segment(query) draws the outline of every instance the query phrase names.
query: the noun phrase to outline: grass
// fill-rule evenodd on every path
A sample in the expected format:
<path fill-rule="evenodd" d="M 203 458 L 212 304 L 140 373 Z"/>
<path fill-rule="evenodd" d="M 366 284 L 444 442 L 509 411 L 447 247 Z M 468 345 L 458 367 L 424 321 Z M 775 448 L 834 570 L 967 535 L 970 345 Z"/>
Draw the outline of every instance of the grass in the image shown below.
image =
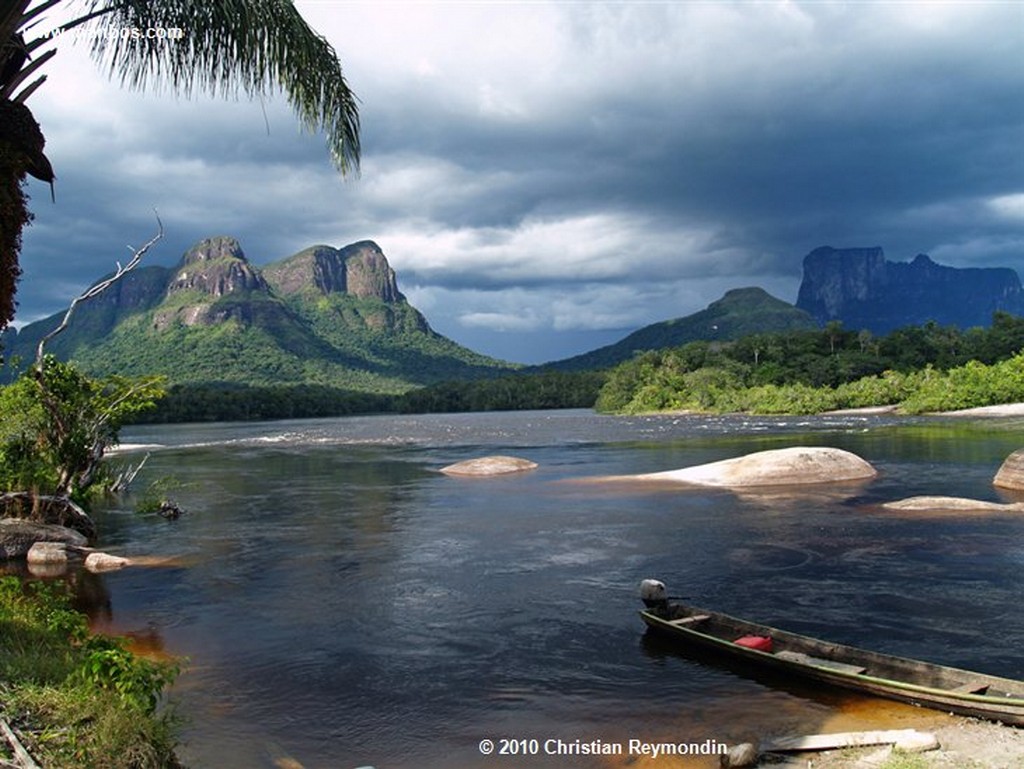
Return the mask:
<path fill-rule="evenodd" d="M 880 769 L 927 769 L 929 765 L 926 759 L 922 756 L 917 754 L 903 753 L 898 751 L 894 751 L 881 766 Z"/>
<path fill-rule="evenodd" d="M 169 707 L 160 707 L 163 691 L 177 673 L 176 665 L 152 662 L 133 656 L 119 639 L 89 635 L 85 617 L 71 609 L 65 586 L 30 583 L 23 587 L 19 578 L 0 578 L 0 636 L 4 642 L 4 652 L 0 657 L 0 717 L 16 729 L 24 746 L 38 763 L 50 769 L 65 767 L 89 767 L 93 769 L 169 769 L 181 767 L 174 754 L 177 720 Z"/>

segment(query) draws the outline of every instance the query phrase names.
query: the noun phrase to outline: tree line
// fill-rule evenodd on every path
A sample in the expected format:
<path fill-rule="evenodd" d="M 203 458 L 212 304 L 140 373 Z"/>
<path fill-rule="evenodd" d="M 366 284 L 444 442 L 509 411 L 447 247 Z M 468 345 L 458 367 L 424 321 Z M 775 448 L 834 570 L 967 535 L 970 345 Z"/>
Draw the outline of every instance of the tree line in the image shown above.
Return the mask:
<path fill-rule="evenodd" d="M 595 404 L 598 411 L 631 413 L 673 409 L 770 413 L 813 413 L 838 408 L 899 404 L 904 411 L 948 410 L 1024 398 L 1024 393 L 1002 386 L 1015 379 L 1011 364 L 1024 347 L 1024 318 L 997 311 L 991 327 L 962 330 L 933 323 L 901 328 L 882 336 L 844 329 L 840 322 L 832 322 L 819 330 L 756 334 L 728 343 L 693 342 L 681 347 L 643 353 L 611 370 Z"/>
<path fill-rule="evenodd" d="M 480 411 L 576 408 L 592 408 L 605 378 L 604 372 L 545 372 L 508 375 L 489 379 L 449 381 L 413 390 L 400 395 L 370 393 L 321 385 L 248 386 L 233 384 L 179 384 L 171 386 L 153 408 L 132 417 L 138 423 L 194 422 L 285 419 L 390 413 L 442 413 Z"/>
<path fill-rule="evenodd" d="M 680 347 L 645 352 L 609 370 L 574 372 L 542 370 L 471 380 L 452 380 L 399 394 L 377 394 L 319 384 L 260 386 L 229 384 L 179 384 L 171 386 L 153 409 L 131 415 L 135 422 L 171 422 L 261 420 L 389 413 L 445 413 L 470 411 L 591 408 L 608 413 L 631 413 L 671 409 L 811 413 L 837 408 L 901 403 L 905 410 L 940 410 L 957 407 L 947 376 L 964 367 L 977 379 L 988 368 L 988 376 L 1013 380 L 1006 372 L 992 366 L 1009 360 L 1024 348 L 1024 319 L 998 311 L 990 328 L 960 329 L 933 323 L 905 327 L 884 335 L 846 329 L 834 321 L 821 329 L 754 334 L 732 342 L 692 342 Z M 984 389 L 975 381 L 969 398 L 961 392 L 958 401 L 978 406 Z M 989 397 L 1010 397 L 1004 390 L 988 388 Z M 960 372 L 958 382 L 971 378 Z"/>

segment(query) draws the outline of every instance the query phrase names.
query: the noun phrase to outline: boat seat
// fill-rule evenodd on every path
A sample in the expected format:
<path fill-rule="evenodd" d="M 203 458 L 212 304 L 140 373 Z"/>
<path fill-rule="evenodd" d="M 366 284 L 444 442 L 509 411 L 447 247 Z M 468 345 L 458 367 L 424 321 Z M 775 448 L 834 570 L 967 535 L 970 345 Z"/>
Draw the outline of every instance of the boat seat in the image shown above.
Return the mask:
<path fill-rule="evenodd" d="M 951 688 L 947 691 L 958 693 L 971 694 L 984 694 L 988 688 L 988 684 L 976 682 L 977 681 L 970 681 L 963 684 Z"/>
<path fill-rule="evenodd" d="M 697 623 L 705 620 L 710 619 L 710 615 L 704 614 L 697 615 L 693 615 L 674 620 L 670 620 L 668 624 L 677 625 L 684 625 Z"/>
<path fill-rule="evenodd" d="M 850 664 L 828 659 L 816 657 L 799 652 L 791 651 L 780 651 L 775 654 L 776 657 L 789 661 L 805 665 L 810 665 L 840 672 L 854 674 L 861 674 L 865 672 L 867 668 L 863 666 Z"/>

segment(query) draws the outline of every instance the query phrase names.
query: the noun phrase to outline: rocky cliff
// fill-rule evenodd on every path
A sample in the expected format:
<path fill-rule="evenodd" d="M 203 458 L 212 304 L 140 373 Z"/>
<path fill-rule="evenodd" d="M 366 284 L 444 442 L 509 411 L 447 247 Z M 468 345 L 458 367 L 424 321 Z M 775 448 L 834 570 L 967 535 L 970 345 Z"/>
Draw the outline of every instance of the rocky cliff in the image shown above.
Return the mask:
<path fill-rule="evenodd" d="M 510 365 L 475 353 L 432 331 L 424 318 L 399 291 L 396 276 L 379 245 L 367 240 L 338 249 L 321 244 L 261 268 L 250 263 L 237 239 L 221 236 L 202 240 L 187 251 L 174 268 L 154 266 L 138 269 L 93 301 L 80 304 L 69 328 L 49 345 L 49 351 L 65 359 L 73 359 L 89 372 L 131 375 L 164 374 L 173 382 L 227 382 L 249 384 L 319 383 L 372 392 L 401 392 L 412 386 L 448 379 L 481 375 Z M 58 323 L 62 312 L 5 336 L 4 345 L 8 359 L 31 360 L 37 340 Z"/>
<path fill-rule="evenodd" d="M 186 252 L 165 288 L 162 304 L 155 310 L 152 326 L 157 329 L 165 329 L 177 323 L 187 326 L 200 325 L 212 325 L 234 319 L 243 324 L 251 324 L 254 320 L 251 304 L 237 301 L 241 297 L 252 298 L 252 294 L 260 294 L 262 299 L 269 300 L 269 286 L 259 271 L 249 263 L 238 241 L 231 237 L 219 236 L 201 241 Z M 217 301 L 230 296 L 234 301 Z"/>
<path fill-rule="evenodd" d="M 938 264 L 922 253 L 909 262 L 887 262 L 881 247 L 838 249 L 826 246 L 811 251 L 803 260 L 803 278 L 795 305 L 810 314 L 821 324 L 838 319 L 849 329 L 867 329 L 880 334 L 908 325 L 920 325 L 930 321 L 964 328 L 990 325 L 993 313 L 1000 310 L 1020 315 L 1024 310 L 1024 291 L 1017 273 L 1010 268 L 956 268 Z"/>
<path fill-rule="evenodd" d="M 390 303 L 405 301 L 405 297 L 398 290 L 396 276 L 379 246 L 372 241 L 362 241 L 339 249 L 323 245 L 310 247 L 286 259 L 264 268 L 263 273 L 270 284 L 282 295 L 291 295 L 308 292 L 324 295 L 339 293 L 362 298 L 371 298 Z"/>
<path fill-rule="evenodd" d="M 337 320 L 332 329 L 321 323 L 325 334 L 331 336 L 339 331 L 362 328 L 385 332 L 394 332 L 403 329 L 432 334 L 425 318 L 409 304 L 398 288 L 396 276 L 380 247 L 372 241 L 362 241 L 337 249 L 323 245 L 314 246 L 264 268 L 263 274 L 275 293 L 286 300 L 295 310 L 311 321 L 324 320 L 324 314 Z"/>

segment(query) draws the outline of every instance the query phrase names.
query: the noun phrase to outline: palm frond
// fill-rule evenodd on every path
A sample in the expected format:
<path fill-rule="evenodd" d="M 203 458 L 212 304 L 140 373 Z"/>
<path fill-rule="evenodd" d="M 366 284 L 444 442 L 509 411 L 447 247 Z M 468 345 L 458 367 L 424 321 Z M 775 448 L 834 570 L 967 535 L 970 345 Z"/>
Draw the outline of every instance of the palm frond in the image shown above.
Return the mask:
<path fill-rule="evenodd" d="M 358 103 L 347 83 L 334 47 L 309 27 L 289 0 L 91 0 L 89 16 L 96 15 L 93 54 L 122 83 L 135 89 L 167 87 L 187 95 L 200 90 L 215 95 L 262 96 L 279 89 L 283 90 L 304 126 L 311 131 L 324 131 L 334 164 L 344 173 L 358 172 L 360 154 Z M 122 30 L 182 30 L 181 39 L 153 38 L 126 34 Z M 120 33 L 107 37 L 104 32 Z"/>

